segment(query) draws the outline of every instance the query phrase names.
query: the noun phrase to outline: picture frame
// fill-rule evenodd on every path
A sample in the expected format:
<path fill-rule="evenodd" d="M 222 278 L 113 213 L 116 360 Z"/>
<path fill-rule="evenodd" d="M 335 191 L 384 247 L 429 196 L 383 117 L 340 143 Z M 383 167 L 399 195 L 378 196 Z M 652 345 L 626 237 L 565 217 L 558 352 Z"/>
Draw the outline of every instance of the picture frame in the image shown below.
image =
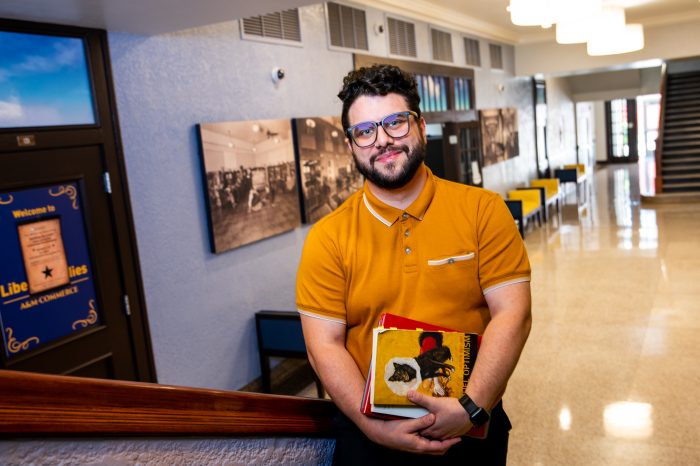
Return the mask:
<path fill-rule="evenodd" d="M 289 231 L 299 226 L 301 217 L 297 184 L 296 166 L 291 123 L 288 119 L 202 123 L 198 125 L 211 246 L 212 252 L 220 253 Z"/>

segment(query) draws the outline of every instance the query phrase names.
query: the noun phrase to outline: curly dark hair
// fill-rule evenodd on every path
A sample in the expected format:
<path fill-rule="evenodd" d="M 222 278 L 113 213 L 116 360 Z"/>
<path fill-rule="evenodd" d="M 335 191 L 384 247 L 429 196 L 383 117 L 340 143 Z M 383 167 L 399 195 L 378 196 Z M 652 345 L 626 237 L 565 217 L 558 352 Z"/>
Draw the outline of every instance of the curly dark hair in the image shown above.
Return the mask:
<path fill-rule="evenodd" d="M 348 113 L 350 107 L 358 97 L 365 95 L 374 96 L 385 96 L 390 93 L 395 93 L 403 96 L 410 110 L 415 112 L 420 118 L 420 100 L 415 79 L 408 73 L 393 65 L 379 64 L 369 67 L 363 67 L 352 71 L 345 76 L 342 88 L 338 95 L 339 99 L 343 101 L 342 116 L 342 124 L 345 131 L 349 128 Z"/>

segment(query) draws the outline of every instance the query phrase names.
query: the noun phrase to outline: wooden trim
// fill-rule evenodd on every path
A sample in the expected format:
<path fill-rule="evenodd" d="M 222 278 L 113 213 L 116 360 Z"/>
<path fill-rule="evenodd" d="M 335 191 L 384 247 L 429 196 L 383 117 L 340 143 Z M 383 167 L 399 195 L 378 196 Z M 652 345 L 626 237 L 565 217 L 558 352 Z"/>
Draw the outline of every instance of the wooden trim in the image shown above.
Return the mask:
<path fill-rule="evenodd" d="M 668 74 L 667 69 L 667 63 L 663 63 L 661 71 L 660 104 L 660 111 L 657 141 L 655 153 L 655 163 L 656 167 L 655 174 L 655 194 L 663 193 L 662 170 L 663 143 L 664 135 L 666 98 Z"/>
<path fill-rule="evenodd" d="M 0 370 L 0 435 L 16 437 L 20 434 L 63 435 L 85 434 L 90 435 L 272 435 L 300 435 L 325 437 L 330 435 L 332 418 L 336 411 L 334 404 L 327 400 L 170 386 L 138 382 L 130 382 L 49 375 Z"/>
<path fill-rule="evenodd" d="M 398 66 L 403 70 L 412 73 L 440 76 L 456 77 L 474 79 L 474 70 L 469 68 L 462 68 L 438 64 L 388 58 L 386 57 L 354 54 L 354 61 L 355 69 L 365 66 L 371 66 L 377 64 L 385 64 Z"/>

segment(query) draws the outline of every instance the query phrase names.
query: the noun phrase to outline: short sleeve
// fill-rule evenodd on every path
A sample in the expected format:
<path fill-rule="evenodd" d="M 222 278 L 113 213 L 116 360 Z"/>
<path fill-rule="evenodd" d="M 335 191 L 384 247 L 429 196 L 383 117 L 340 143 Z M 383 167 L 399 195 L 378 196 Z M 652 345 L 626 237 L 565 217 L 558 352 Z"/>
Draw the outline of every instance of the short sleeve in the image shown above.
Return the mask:
<path fill-rule="evenodd" d="M 318 223 L 310 230 L 305 242 L 296 280 L 296 303 L 299 311 L 346 324 L 346 311 L 345 307 L 346 287 L 345 275 L 342 258 L 337 245 L 328 234 L 323 231 Z"/>
<path fill-rule="evenodd" d="M 481 287 L 484 294 L 498 287 L 508 284 L 530 280 L 531 270 L 525 246 L 509 210 L 500 196 L 495 194 L 485 199 L 479 210 L 479 214 L 477 222 L 477 230 L 479 249 L 479 278 Z"/>

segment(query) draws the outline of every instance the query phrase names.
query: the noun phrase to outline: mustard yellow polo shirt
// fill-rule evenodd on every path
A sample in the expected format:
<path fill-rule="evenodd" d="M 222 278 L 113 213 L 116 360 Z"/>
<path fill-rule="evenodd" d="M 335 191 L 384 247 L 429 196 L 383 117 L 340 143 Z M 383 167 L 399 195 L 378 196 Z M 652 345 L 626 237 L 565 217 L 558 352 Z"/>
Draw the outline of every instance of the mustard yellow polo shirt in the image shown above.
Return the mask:
<path fill-rule="evenodd" d="M 491 318 L 484 295 L 501 286 L 530 280 L 530 267 L 525 247 L 509 211 L 499 195 L 486 190 L 446 181 L 435 176 L 427 169 L 428 179 L 419 197 L 404 211 L 384 204 L 370 192 L 367 184 L 333 212 L 320 220 L 311 228 L 305 243 L 297 276 L 296 301 L 300 313 L 346 325 L 346 346 L 363 374 L 367 373 L 371 356 L 371 331 L 384 311 L 466 332 L 482 333 Z"/>

